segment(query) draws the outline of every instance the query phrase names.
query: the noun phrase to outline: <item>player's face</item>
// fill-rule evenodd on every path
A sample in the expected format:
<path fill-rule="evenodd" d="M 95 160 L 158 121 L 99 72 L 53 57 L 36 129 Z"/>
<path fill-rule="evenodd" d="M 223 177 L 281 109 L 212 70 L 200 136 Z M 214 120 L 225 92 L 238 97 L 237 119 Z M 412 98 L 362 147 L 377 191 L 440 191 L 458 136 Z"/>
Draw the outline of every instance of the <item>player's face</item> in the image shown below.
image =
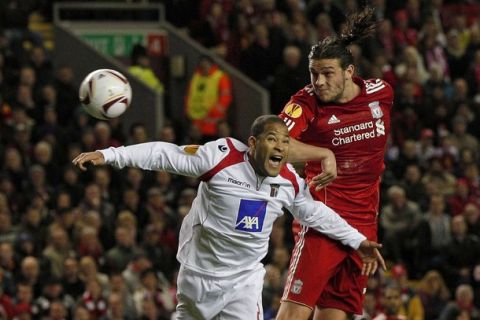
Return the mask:
<path fill-rule="evenodd" d="M 287 159 L 289 148 L 289 142 L 290 140 L 287 128 L 283 123 L 272 123 L 265 126 L 263 133 L 256 138 L 252 136 L 249 139 L 249 145 L 251 150 L 250 155 L 252 164 L 256 172 L 260 175 L 273 177 L 279 174 Z"/>
<path fill-rule="evenodd" d="M 341 68 L 339 59 L 322 59 L 318 60 L 310 59 L 309 64 L 310 78 L 316 95 L 320 101 L 325 103 L 332 102 L 338 102 L 344 95 L 346 82 L 352 79 L 353 70 L 353 66 L 349 66 L 345 71 Z"/>

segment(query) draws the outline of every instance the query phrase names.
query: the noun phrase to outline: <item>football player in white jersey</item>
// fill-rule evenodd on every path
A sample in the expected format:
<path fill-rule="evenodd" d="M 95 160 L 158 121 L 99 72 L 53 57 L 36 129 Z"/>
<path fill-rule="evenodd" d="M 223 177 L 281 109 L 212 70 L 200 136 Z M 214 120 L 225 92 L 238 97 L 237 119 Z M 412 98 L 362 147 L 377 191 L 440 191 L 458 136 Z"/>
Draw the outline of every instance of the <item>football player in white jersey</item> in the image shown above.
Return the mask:
<path fill-rule="evenodd" d="M 177 282 L 177 319 L 263 319 L 261 296 L 265 271 L 261 261 L 267 252 L 270 233 L 274 222 L 286 209 L 304 224 L 358 251 L 364 262 L 363 273 L 373 275 L 379 264 L 385 269 L 385 263 L 378 250 L 382 245 L 369 240 L 349 225 L 332 210 L 320 202 L 313 200 L 304 180 L 299 177 L 287 160 L 290 140 L 287 128 L 283 120 L 273 114 L 257 117 L 252 126 L 248 146 L 232 138 L 223 138 L 198 146 L 179 146 L 164 142 L 153 142 L 83 153 L 76 157 L 72 162 L 82 170 L 86 170 L 85 164 L 101 165 L 109 164 L 119 168 L 128 166 L 151 170 L 164 170 L 172 173 L 195 177 L 201 180 L 196 198 L 189 213 L 182 222 L 177 257 L 181 265 Z"/>

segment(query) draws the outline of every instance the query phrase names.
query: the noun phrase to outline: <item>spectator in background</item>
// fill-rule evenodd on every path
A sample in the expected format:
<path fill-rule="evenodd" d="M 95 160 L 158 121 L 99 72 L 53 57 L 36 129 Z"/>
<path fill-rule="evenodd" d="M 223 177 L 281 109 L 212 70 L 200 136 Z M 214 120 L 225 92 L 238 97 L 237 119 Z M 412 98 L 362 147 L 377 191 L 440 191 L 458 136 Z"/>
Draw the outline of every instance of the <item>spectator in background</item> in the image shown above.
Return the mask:
<path fill-rule="evenodd" d="M 474 203 L 470 203 L 466 205 L 462 214 L 465 218 L 467 225 L 469 235 L 470 234 L 472 234 L 480 237 L 480 211 L 479 207 L 475 204 Z"/>
<path fill-rule="evenodd" d="M 336 33 L 335 31 L 332 23 L 331 16 L 326 13 L 320 13 L 316 16 L 314 25 L 315 29 L 316 37 L 318 41 L 322 41 L 324 39 L 328 37 L 334 36 Z"/>
<path fill-rule="evenodd" d="M 452 29 L 447 33 L 447 37 L 446 54 L 447 60 L 449 67 L 451 79 L 454 80 L 458 78 L 462 78 L 467 72 L 469 63 L 468 62 L 468 58 L 466 54 L 466 49 L 462 41 L 461 35 L 457 29 Z"/>
<path fill-rule="evenodd" d="M 419 154 L 417 153 L 416 144 L 415 140 L 411 139 L 408 139 L 403 142 L 398 158 L 390 162 L 391 169 L 394 175 L 397 180 L 401 179 L 402 175 L 406 170 L 407 166 L 412 165 L 419 165 L 420 161 L 419 158 Z"/>
<path fill-rule="evenodd" d="M 450 293 L 446 285 L 442 276 L 438 271 L 430 270 L 421 279 L 417 286 L 417 294 L 412 298 L 412 302 L 419 306 L 423 309 L 424 320 L 436 320 L 449 300 L 450 296 Z"/>
<path fill-rule="evenodd" d="M 172 143 L 176 143 L 177 141 L 177 134 L 174 125 L 170 122 L 166 122 L 162 127 L 158 133 L 158 140 Z"/>
<path fill-rule="evenodd" d="M 49 83 L 53 80 L 53 65 L 51 60 L 50 60 L 45 48 L 41 46 L 34 46 L 30 51 L 29 56 L 29 60 L 30 64 L 35 71 L 36 76 L 39 86 L 43 86 Z"/>
<path fill-rule="evenodd" d="M 450 72 L 446 53 L 444 48 L 438 41 L 435 34 L 425 34 L 420 44 L 421 53 L 424 59 L 427 70 L 431 70 L 434 68 L 438 68 L 439 73 L 443 79 L 449 80 L 450 76 L 449 77 Z"/>
<path fill-rule="evenodd" d="M 345 21 L 345 15 L 335 2 L 331 0 L 324 0 L 316 1 L 309 1 L 306 10 L 306 14 L 311 24 L 314 26 L 317 19 L 320 14 L 324 14 L 330 16 L 332 21 L 335 24 L 333 25 L 335 32 L 341 32 L 341 26 Z"/>
<path fill-rule="evenodd" d="M 262 298 L 264 313 L 270 314 L 270 315 L 273 320 L 277 313 L 271 309 L 272 305 L 279 303 L 278 304 L 278 308 L 283 290 L 283 285 L 284 281 L 281 274 L 282 270 L 277 266 L 272 264 L 268 264 L 264 266 L 266 271 L 263 287 Z M 267 316 L 263 318 L 268 318 Z"/>
<path fill-rule="evenodd" d="M 185 108 L 187 117 L 191 120 L 193 125 L 199 129 L 205 139 L 208 140 L 217 136 L 217 123 L 227 118 L 228 110 L 232 101 L 232 87 L 230 77 L 223 71 L 219 67 L 209 56 L 202 56 L 199 60 L 197 67 L 190 80 L 185 97 Z"/>
<path fill-rule="evenodd" d="M 479 145 L 478 139 L 471 134 L 467 132 L 468 121 L 463 115 L 458 115 L 453 118 L 452 123 L 452 132 L 450 137 L 451 143 L 455 146 L 457 150 L 460 150 L 466 148 L 473 150 L 477 150 Z"/>
<path fill-rule="evenodd" d="M 382 208 L 382 212 L 380 219 L 381 234 L 383 235 L 382 243 L 384 244 L 384 254 L 391 260 L 397 263 L 411 261 L 414 251 L 416 230 L 422 217 L 421 211 L 417 204 L 411 201 L 406 198 L 405 190 L 401 186 L 394 185 L 388 189 L 388 204 Z"/>
<path fill-rule="evenodd" d="M 480 319 L 480 311 L 474 304 L 474 292 L 472 286 L 468 284 L 462 284 L 457 287 L 455 291 L 455 301 L 450 302 L 443 310 L 440 315 L 438 319 L 441 320 L 450 320 L 465 319 L 476 320 Z"/>
<path fill-rule="evenodd" d="M 239 67 L 242 71 L 259 84 L 265 88 L 270 88 L 273 80 L 273 76 L 275 69 L 281 62 L 281 54 L 278 60 L 277 58 L 278 52 L 282 52 L 283 48 L 280 44 L 276 43 L 270 39 L 270 31 L 268 27 L 264 22 L 253 25 L 253 40 L 249 47 L 248 47 L 242 52 Z"/>
<path fill-rule="evenodd" d="M 174 267 L 172 264 L 174 254 L 167 249 L 163 246 L 159 245 L 160 241 L 161 232 L 153 225 L 148 225 L 143 233 L 143 240 L 141 246 L 148 258 L 152 263 L 155 270 L 159 270 L 167 276 L 170 276 L 173 272 Z"/>
<path fill-rule="evenodd" d="M 352 44 L 348 47 L 351 51 L 354 61 L 354 65 L 357 67 L 355 72 L 359 77 L 366 78 L 371 78 L 372 70 L 372 63 L 364 56 L 362 47 L 360 45 L 356 44 Z"/>
<path fill-rule="evenodd" d="M 79 275 L 81 279 L 85 285 L 90 281 L 96 281 L 101 284 L 102 290 L 108 289 L 108 275 L 104 273 L 98 271 L 98 267 L 95 261 L 91 256 L 85 256 L 80 259 L 79 266 L 80 273 Z"/>
<path fill-rule="evenodd" d="M 148 268 L 150 269 L 143 270 L 140 275 L 140 285 L 133 294 L 133 298 L 137 309 L 137 313 L 141 313 L 142 309 L 142 302 L 146 299 L 150 298 L 155 302 L 160 318 L 168 318 L 168 315 L 172 313 L 175 308 L 175 302 L 168 289 L 169 284 L 163 274 L 157 273 L 154 269 Z"/>
<path fill-rule="evenodd" d="M 90 316 L 90 314 L 88 310 L 83 306 L 79 304 L 78 303 L 75 307 L 74 311 L 72 312 L 73 314 L 73 319 L 76 320 L 93 320 L 94 318 Z"/>
<path fill-rule="evenodd" d="M 128 144 L 135 144 L 148 142 L 150 140 L 147 131 L 145 124 L 140 122 L 135 122 L 130 126 L 129 131 Z"/>
<path fill-rule="evenodd" d="M 84 291 L 85 285 L 80 278 L 78 260 L 72 257 L 68 257 L 64 262 L 64 271 L 63 276 L 61 280 L 63 288 L 65 293 L 69 295 L 76 301 Z"/>
<path fill-rule="evenodd" d="M 77 86 L 74 81 L 75 81 L 75 75 L 72 67 L 64 65 L 59 67 L 56 71 L 56 74 L 54 83 L 57 93 L 57 112 L 60 125 L 68 126 L 72 124 L 75 119 L 73 110 L 74 110 L 79 106 L 78 91 Z"/>
<path fill-rule="evenodd" d="M 455 192 L 453 195 L 447 198 L 448 206 L 449 211 L 452 216 L 456 216 L 462 214 L 466 205 L 469 203 L 474 201 L 474 197 L 470 193 L 469 187 L 467 182 L 465 179 L 461 178 L 457 180 Z"/>
<path fill-rule="evenodd" d="M 86 281 L 86 285 L 85 290 L 79 302 L 79 304 L 86 308 L 89 312 L 91 317 L 94 319 L 99 319 L 106 314 L 107 310 L 107 301 L 103 293 L 104 288 L 98 280 L 98 279 L 93 278 Z"/>
<path fill-rule="evenodd" d="M 290 40 L 288 45 L 296 47 L 300 49 L 301 53 L 301 59 L 300 64 L 303 69 L 308 71 L 308 55 L 311 47 L 310 40 L 310 26 L 307 24 L 300 21 L 291 24 L 291 31 Z"/>
<path fill-rule="evenodd" d="M 480 178 L 479 167 L 477 163 L 471 163 L 473 164 L 469 164 L 464 168 L 463 173 L 463 175 L 465 178 L 468 184 L 470 190 L 470 194 L 473 195 L 476 204 L 480 206 Z"/>
<path fill-rule="evenodd" d="M 104 265 L 105 261 L 103 246 L 102 246 L 98 237 L 98 230 L 93 227 L 89 226 L 84 226 L 80 231 L 79 239 L 77 239 L 76 253 L 80 257 L 86 256 L 90 256 L 94 258 L 99 265 Z"/>
<path fill-rule="evenodd" d="M 0 287 L 0 317 L 4 318 L 5 319 L 12 319 L 15 314 L 15 306 L 14 301 L 13 301 L 11 296 L 5 292 L 3 288 Z M 0 269 L 0 280 L 2 276 L 3 278 L 4 271 L 1 267 Z"/>
<path fill-rule="evenodd" d="M 105 314 L 99 320 L 133 320 L 136 318 L 130 315 L 125 312 L 125 306 L 122 300 L 122 296 L 118 293 L 113 292 L 108 295 L 107 300 L 107 309 Z"/>
<path fill-rule="evenodd" d="M 152 263 L 148 257 L 145 253 L 140 251 L 134 256 L 128 264 L 126 269 L 122 272 L 122 276 L 125 281 L 126 287 L 129 293 L 132 294 L 139 288 L 141 287 L 141 276 L 142 272 L 148 269 L 152 269 Z"/>
<path fill-rule="evenodd" d="M 409 26 L 409 16 L 407 10 L 397 10 L 394 15 L 394 23 L 395 27 L 393 29 L 393 34 L 395 46 L 395 52 L 397 55 L 400 51 L 401 53 L 405 47 L 410 46 L 416 47 L 418 39 L 417 30 Z"/>
<path fill-rule="evenodd" d="M 105 256 L 107 269 L 110 272 L 121 272 L 126 269 L 127 266 L 133 258 L 138 253 L 140 249 L 137 245 L 135 239 L 135 231 L 131 228 L 124 226 L 117 226 L 115 232 L 116 243 L 114 247 L 107 251 Z"/>
<path fill-rule="evenodd" d="M 285 101 L 288 101 L 293 94 L 299 90 L 304 83 L 308 82 L 309 78 L 307 70 L 301 63 L 302 59 L 301 52 L 299 48 L 295 46 L 287 46 L 283 51 L 283 63 L 276 68 L 271 90 L 271 110 L 273 114 L 279 114 L 284 105 Z"/>
<path fill-rule="evenodd" d="M 121 304 L 123 305 L 122 310 L 125 318 L 118 318 L 121 319 L 136 319 L 137 315 L 133 298 L 133 295 L 129 292 L 124 279 L 121 273 L 111 273 L 110 276 L 110 283 L 107 295 L 108 296 L 115 294 L 119 296 Z"/>
<path fill-rule="evenodd" d="M 419 138 L 416 144 L 416 152 L 419 159 L 419 165 L 423 168 L 427 168 L 429 159 L 435 155 L 436 149 L 434 145 L 434 140 L 435 136 L 433 130 L 425 128 L 421 130 Z"/>
<path fill-rule="evenodd" d="M 388 286 L 384 291 L 381 301 L 383 311 L 372 319 L 375 320 L 407 320 L 407 311 L 404 306 L 402 302 L 400 289 L 395 286 Z"/>
<path fill-rule="evenodd" d="M 96 123 L 94 127 L 94 131 L 95 141 L 92 147 L 94 149 L 99 149 L 104 148 L 108 146 L 120 146 L 120 142 L 112 138 L 111 132 L 111 128 L 108 122 L 100 121 Z"/>
<path fill-rule="evenodd" d="M 58 226 L 59 227 L 50 227 L 49 234 L 48 244 L 43 252 L 43 256 L 49 261 L 51 269 L 50 271 L 52 276 L 58 279 L 63 278 L 64 264 L 65 259 L 69 258 L 74 256 L 75 252 L 71 248 L 70 240 L 66 231 L 62 227 Z"/>
<path fill-rule="evenodd" d="M 59 302 L 60 306 L 65 309 L 66 315 L 70 313 L 73 309 L 75 302 L 72 297 L 64 293 L 62 284 L 58 279 L 53 277 L 46 280 L 42 289 L 42 293 L 33 303 L 33 307 L 32 309 L 34 318 L 45 319 L 43 318 L 54 319 L 48 316 L 51 316 L 52 308 L 54 308 L 54 302 Z M 62 317 L 57 319 L 63 319 Z"/>
<path fill-rule="evenodd" d="M 480 240 L 478 236 L 467 233 L 467 224 L 463 215 L 458 215 L 452 218 L 451 223 L 452 239 L 443 252 L 443 258 L 444 264 L 442 270 L 447 284 L 452 292 L 454 288 L 463 283 L 470 283 L 473 275 L 473 270 L 476 264 L 479 263 L 480 251 Z"/>
<path fill-rule="evenodd" d="M 455 190 L 456 180 L 455 176 L 451 173 L 449 171 L 444 165 L 441 158 L 439 156 L 435 156 L 430 159 L 427 169 L 422 178 L 422 182 L 426 185 L 431 183 L 435 185 L 438 191 L 445 196 L 449 196 L 453 194 Z"/>
<path fill-rule="evenodd" d="M 390 281 L 391 285 L 398 288 L 400 292 L 401 300 L 403 305 L 407 310 L 409 319 L 423 320 L 423 309 L 418 305 L 412 299 L 415 294 L 415 282 L 410 281 L 408 272 L 404 265 L 400 264 L 395 264 L 391 269 L 391 277 Z M 389 285 L 387 279 L 387 288 Z"/>
<path fill-rule="evenodd" d="M 422 176 L 422 172 L 420 168 L 417 164 L 410 164 L 406 166 L 404 175 L 400 182 L 400 184 L 403 188 L 405 190 L 406 196 L 408 199 L 414 202 L 419 206 L 422 211 L 426 210 L 427 198 L 427 194 L 425 186 L 421 181 Z"/>
<path fill-rule="evenodd" d="M 15 314 L 20 318 L 17 320 L 21 320 L 25 319 L 20 316 L 20 315 L 25 312 L 30 316 L 31 316 L 33 301 L 33 291 L 31 286 L 25 283 L 20 282 L 16 286 L 17 289 L 14 301 L 15 301 Z M 25 318 L 28 319 L 30 318 Z"/>
<path fill-rule="evenodd" d="M 95 183 L 91 181 L 84 189 L 84 195 L 83 199 L 79 202 L 79 207 L 83 214 L 91 210 L 98 212 L 100 215 L 102 223 L 102 229 L 99 235 L 103 246 L 106 250 L 110 249 L 113 245 L 114 239 L 115 217 L 115 213 L 113 205 L 109 202 L 103 199 L 101 194 L 101 190 L 99 186 Z"/>
<path fill-rule="evenodd" d="M 430 202 L 429 207 L 418 227 L 418 244 L 417 248 L 420 261 L 418 267 L 423 271 L 432 268 L 440 268 L 443 263 L 442 258 L 443 251 L 451 242 L 451 218 L 445 211 L 445 199 L 443 195 L 437 193 L 430 196 Z"/>
<path fill-rule="evenodd" d="M 147 53 L 146 48 L 139 44 L 137 44 L 132 48 L 131 59 L 131 66 L 127 69 L 132 75 L 139 79 L 145 84 L 151 88 L 163 94 L 165 90 L 164 86 L 153 70 L 150 65 L 150 58 Z"/>

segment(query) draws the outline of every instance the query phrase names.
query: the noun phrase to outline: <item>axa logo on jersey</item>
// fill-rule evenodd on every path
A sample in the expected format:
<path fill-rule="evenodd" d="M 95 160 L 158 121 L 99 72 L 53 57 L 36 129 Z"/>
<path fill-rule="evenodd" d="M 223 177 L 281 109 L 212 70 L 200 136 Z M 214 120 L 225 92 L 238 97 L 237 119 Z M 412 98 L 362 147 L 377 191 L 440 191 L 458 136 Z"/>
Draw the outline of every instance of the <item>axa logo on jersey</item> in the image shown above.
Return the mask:
<path fill-rule="evenodd" d="M 263 200 L 253 200 L 241 199 L 238 213 L 236 221 L 235 229 L 247 232 L 261 232 L 263 229 L 263 225 L 266 213 L 267 205 L 267 201 Z"/>

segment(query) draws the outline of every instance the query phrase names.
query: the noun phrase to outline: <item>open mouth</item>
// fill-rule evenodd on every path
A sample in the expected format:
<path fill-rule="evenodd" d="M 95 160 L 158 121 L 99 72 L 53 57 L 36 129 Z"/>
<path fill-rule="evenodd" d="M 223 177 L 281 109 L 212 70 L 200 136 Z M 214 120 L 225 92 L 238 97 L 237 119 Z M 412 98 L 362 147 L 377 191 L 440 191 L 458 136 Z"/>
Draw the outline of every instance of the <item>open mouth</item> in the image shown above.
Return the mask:
<path fill-rule="evenodd" d="M 269 158 L 269 164 L 274 167 L 278 167 L 280 165 L 283 158 L 282 156 L 274 155 Z"/>

